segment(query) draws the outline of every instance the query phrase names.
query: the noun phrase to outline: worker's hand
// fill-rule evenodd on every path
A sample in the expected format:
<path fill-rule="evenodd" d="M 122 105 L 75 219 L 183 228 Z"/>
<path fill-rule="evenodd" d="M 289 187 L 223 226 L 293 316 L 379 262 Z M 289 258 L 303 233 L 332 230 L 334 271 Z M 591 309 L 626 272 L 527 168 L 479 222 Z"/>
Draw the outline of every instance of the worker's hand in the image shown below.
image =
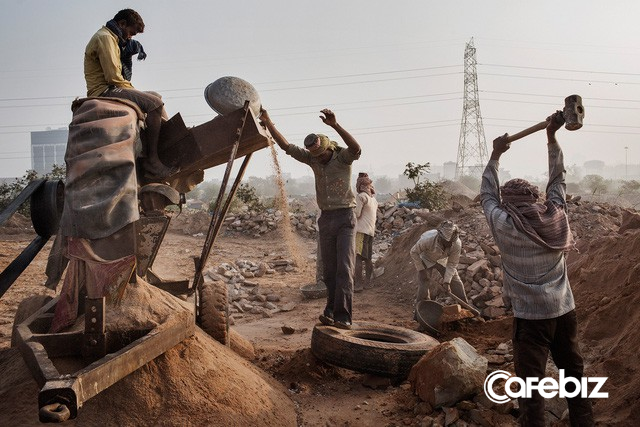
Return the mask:
<path fill-rule="evenodd" d="M 426 269 L 424 269 L 418 271 L 418 278 L 419 282 L 424 283 L 426 283 L 427 279 L 427 273 Z"/>
<path fill-rule="evenodd" d="M 498 153 L 501 154 L 505 152 L 509 149 L 511 144 L 508 140 L 508 135 L 506 132 L 505 134 L 493 140 L 493 150 Z"/>
<path fill-rule="evenodd" d="M 260 123 L 263 126 L 267 127 L 271 125 L 272 127 L 273 123 L 267 111 L 263 108 L 261 108 L 259 117 Z"/>
<path fill-rule="evenodd" d="M 443 286 L 446 291 L 451 292 L 450 282 L 443 282 Z"/>
<path fill-rule="evenodd" d="M 335 115 L 330 109 L 324 109 L 320 111 L 325 115 L 320 117 L 325 124 L 329 126 L 334 127 L 337 123 Z"/>
<path fill-rule="evenodd" d="M 560 129 L 565 122 L 562 110 L 557 110 L 556 112 L 547 118 L 548 123 L 546 129 L 548 135 L 554 135 L 556 131 Z"/>

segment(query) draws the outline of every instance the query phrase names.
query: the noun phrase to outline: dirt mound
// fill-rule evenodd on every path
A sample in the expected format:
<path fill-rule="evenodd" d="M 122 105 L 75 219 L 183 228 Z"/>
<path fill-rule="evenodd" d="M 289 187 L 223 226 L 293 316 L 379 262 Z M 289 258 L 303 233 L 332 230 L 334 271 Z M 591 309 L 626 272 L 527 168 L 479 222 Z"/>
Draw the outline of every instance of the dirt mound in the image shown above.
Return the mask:
<path fill-rule="evenodd" d="M 582 253 L 569 258 L 569 275 L 576 300 L 581 344 L 587 364 L 587 375 L 592 376 L 604 376 L 609 378 L 603 390 L 609 392 L 608 399 L 594 399 L 594 410 L 598 420 L 606 425 L 640 425 L 640 407 L 636 404 L 640 399 L 640 380 L 637 353 L 640 342 L 638 331 L 640 327 L 640 295 L 637 291 L 640 284 L 640 230 L 630 230 L 621 235 L 610 235 L 578 246 Z"/>
<path fill-rule="evenodd" d="M 464 196 L 472 200 L 479 194 L 479 188 L 474 190 L 473 190 L 459 182 L 446 180 L 441 182 L 442 187 L 452 196 Z"/>
<path fill-rule="evenodd" d="M 186 425 L 237 426 L 256 425 L 271 426 L 296 425 L 296 415 L 293 403 L 288 397 L 284 388 L 263 372 L 208 336 L 198 329 L 194 337 L 184 341 L 87 402 L 80 410 L 77 419 L 66 424 L 87 426 Z M 39 425 L 37 401 L 38 387 L 16 349 L 8 349 L 0 352 L 0 364 L 4 377 L 3 386 L 0 390 L 0 425 Z"/>
<path fill-rule="evenodd" d="M 296 425 L 296 413 L 293 403 L 282 386 L 258 368 L 196 328 L 195 335 L 179 344 L 85 403 L 75 420 L 67 424 L 88 426 L 117 425 L 195 425 L 228 426 L 262 425 L 267 426 Z M 4 373 L 0 392 L 0 425 L 39 425 L 37 399 L 39 390 L 20 354 L 14 349 L 0 350 L 0 372 Z M 129 286 L 122 305 L 107 308 L 108 327 L 121 329 L 124 323 L 132 328 L 152 327 L 177 309 L 186 309 L 186 303 L 143 282 L 139 282 L 137 286 Z"/>

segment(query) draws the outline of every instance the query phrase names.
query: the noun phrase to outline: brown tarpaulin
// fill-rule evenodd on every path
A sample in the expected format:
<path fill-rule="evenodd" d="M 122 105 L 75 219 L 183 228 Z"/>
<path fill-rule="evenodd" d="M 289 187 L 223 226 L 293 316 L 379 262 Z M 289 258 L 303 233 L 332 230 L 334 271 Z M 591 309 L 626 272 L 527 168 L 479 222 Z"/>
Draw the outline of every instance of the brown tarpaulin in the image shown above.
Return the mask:
<path fill-rule="evenodd" d="M 135 268 L 135 255 L 133 254 L 114 260 L 106 260 L 97 255 L 94 251 L 90 241 L 80 238 L 68 237 L 67 242 L 69 263 L 59 300 L 56 305 L 54 317 L 50 329 L 50 333 L 58 332 L 74 323 L 78 314 L 80 290 L 85 288 L 88 298 L 108 297 L 110 302 L 118 302 Z"/>
<path fill-rule="evenodd" d="M 138 136 L 138 117 L 135 110 L 125 103 L 105 98 L 90 98 L 74 104 L 74 115 L 69 127 L 69 136 L 65 158 L 67 170 L 64 211 L 61 219 L 61 230 L 63 235 L 95 239 L 111 235 L 123 227 L 139 218 L 135 161 Z"/>

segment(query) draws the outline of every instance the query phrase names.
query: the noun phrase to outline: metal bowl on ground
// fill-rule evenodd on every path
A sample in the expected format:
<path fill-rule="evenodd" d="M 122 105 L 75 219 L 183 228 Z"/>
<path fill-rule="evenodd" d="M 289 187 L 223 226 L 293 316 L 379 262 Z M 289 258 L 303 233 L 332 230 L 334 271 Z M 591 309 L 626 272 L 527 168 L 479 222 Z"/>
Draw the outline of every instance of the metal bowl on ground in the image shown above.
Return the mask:
<path fill-rule="evenodd" d="M 438 302 L 430 300 L 421 300 L 416 306 L 416 317 L 418 322 L 429 334 L 436 335 L 441 333 L 440 329 L 442 324 L 441 319 L 443 311 L 443 306 Z"/>
<path fill-rule="evenodd" d="M 312 299 L 325 298 L 327 294 L 327 290 L 326 286 L 316 284 L 315 283 L 305 285 L 300 288 L 303 294 L 304 298 L 308 299 Z"/>
<path fill-rule="evenodd" d="M 226 76 L 218 79 L 207 86 L 204 93 L 207 104 L 220 115 L 228 114 L 244 106 L 245 101 L 249 101 L 249 105 L 254 117 L 260 116 L 261 101 L 258 93 L 254 87 L 248 82 L 240 78 L 231 76 Z"/>

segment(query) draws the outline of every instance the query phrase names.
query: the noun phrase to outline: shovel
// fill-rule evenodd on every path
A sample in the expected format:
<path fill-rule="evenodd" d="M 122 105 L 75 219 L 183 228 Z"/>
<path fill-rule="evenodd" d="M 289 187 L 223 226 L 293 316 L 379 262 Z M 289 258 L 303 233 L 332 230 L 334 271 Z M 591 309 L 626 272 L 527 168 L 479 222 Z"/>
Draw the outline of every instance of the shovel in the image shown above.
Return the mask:
<path fill-rule="evenodd" d="M 457 302 L 463 307 L 470 311 L 476 316 L 480 316 L 480 312 L 477 309 L 458 297 L 449 290 L 447 289 L 442 285 L 438 283 L 436 285 L 449 296 Z"/>

